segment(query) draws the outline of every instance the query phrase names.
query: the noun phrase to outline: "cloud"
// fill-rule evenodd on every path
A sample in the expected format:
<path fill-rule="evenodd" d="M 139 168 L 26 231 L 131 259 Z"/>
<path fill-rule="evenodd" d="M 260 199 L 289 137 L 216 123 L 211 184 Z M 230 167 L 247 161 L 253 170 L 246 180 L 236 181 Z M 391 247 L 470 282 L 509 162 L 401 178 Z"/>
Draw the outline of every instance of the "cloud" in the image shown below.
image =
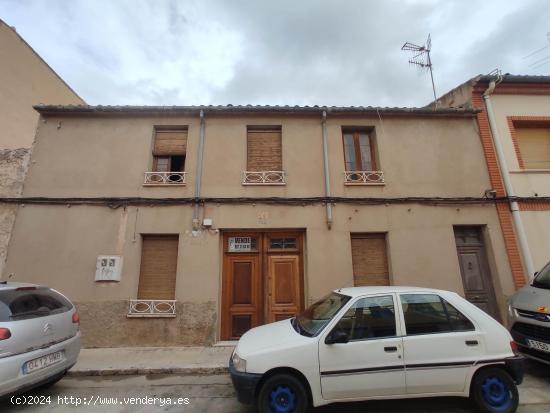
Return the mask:
<path fill-rule="evenodd" d="M 426 104 L 433 98 L 428 74 L 408 66 L 409 55 L 399 49 L 405 41 L 422 43 L 430 32 L 433 42 L 432 54 L 437 91 L 441 94 L 478 73 L 486 73 L 494 68 L 521 74 L 550 72 L 550 64 L 535 71 L 524 56 L 545 45 L 549 25 L 544 17 L 550 15 L 550 1 L 536 0 L 519 2 L 434 0 L 380 1 L 352 0 L 286 0 L 270 1 L 236 0 L 201 0 L 191 1 L 161 0 L 75 0 L 71 1 L 59 0 L 0 0 L 0 17 L 13 26 L 70 85 L 91 104 L 300 104 L 409 106 Z"/>

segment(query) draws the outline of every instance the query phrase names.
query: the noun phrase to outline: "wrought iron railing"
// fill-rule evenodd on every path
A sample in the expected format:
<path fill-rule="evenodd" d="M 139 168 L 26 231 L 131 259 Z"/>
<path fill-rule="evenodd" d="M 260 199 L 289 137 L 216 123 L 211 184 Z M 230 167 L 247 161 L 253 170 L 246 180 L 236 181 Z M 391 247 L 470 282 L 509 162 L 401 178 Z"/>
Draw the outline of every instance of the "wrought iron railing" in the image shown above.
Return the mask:
<path fill-rule="evenodd" d="M 377 184 L 379 185 L 384 184 L 384 175 L 382 171 L 344 171 L 344 183 L 347 185 L 360 185 Z"/>
<path fill-rule="evenodd" d="M 242 182 L 243 185 L 286 185 L 286 176 L 284 171 L 243 171 Z"/>
<path fill-rule="evenodd" d="M 131 299 L 129 303 L 128 317 L 176 317 L 176 300 L 153 300 Z"/>
<path fill-rule="evenodd" d="M 186 172 L 145 172 L 144 183 L 143 185 L 152 185 L 150 186 L 159 185 L 186 185 Z"/>

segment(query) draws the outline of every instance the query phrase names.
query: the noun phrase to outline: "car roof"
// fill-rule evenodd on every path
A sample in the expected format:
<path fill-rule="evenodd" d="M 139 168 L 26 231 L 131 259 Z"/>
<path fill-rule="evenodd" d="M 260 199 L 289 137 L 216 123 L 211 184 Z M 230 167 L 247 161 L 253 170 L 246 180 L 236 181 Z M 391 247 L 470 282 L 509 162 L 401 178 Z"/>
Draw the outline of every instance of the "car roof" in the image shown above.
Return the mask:
<path fill-rule="evenodd" d="M 9 290 L 18 288 L 23 287 L 42 287 L 36 284 L 28 283 L 14 282 L 10 282 L 0 281 L 0 290 Z"/>
<path fill-rule="evenodd" d="M 366 287 L 350 287 L 340 288 L 333 291 L 354 297 L 372 294 L 387 293 L 405 293 L 409 292 L 414 293 L 423 292 L 430 293 L 443 294 L 443 295 L 451 293 L 450 291 L 419 287 L 401 286 L 370 286 Z"/>

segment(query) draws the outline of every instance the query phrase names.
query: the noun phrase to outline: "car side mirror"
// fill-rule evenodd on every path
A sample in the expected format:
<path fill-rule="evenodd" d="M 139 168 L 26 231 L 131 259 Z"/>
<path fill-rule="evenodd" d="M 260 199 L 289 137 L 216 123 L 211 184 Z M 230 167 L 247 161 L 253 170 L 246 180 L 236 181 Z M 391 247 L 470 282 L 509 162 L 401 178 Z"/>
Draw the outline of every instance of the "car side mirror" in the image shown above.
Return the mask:
<path fill-rule="evenodd" d="M 325 339 L 325 344 L 347 343 L 349 342 L 349 339 L 348 334 L 340 330 L 333 330 Z"/>

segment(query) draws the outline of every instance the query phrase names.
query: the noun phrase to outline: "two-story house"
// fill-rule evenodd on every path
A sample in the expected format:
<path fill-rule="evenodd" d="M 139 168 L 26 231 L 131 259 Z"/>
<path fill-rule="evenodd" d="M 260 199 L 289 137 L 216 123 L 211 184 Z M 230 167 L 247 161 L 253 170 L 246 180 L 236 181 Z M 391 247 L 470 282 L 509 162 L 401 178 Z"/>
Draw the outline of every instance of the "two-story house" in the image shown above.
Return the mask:
<path fill-rule="evenodd" d="M 550 243 L 550 76 L 520 76 L 508 75 L 497 75 L 479 76 L 468 81 L 441 97 L 439 101 L 441 107 L 469 107 L 473 106 L 483 109 L 477 114 L 481 138 L 492 185 L 497 192 L 497 197 L 507 195 L 510 199 L 509 204 L 500 203 L 498 207 L 499 217 L 505 236 L 507 252 L 517 284 L 525 278 L 532 278 L 537 271 L 550 261 L 550 251 L 547 247 Z"/>
<path fill-rule="evenodd" d="M 253 326 L 290 317 L 331 290 L 343 286 L 397 284 L 435 287 L 457 291 L 499 319 L 506 313 L 506 297 L 515 291 L 514 282 L 482 146 L 475 109 L 424 108 L 232 106 L 175 107 L 46 106 L 35 106 L 40 115 L 37 137 L 11 243 L 6 273 L 14 280 L 46 283 L 70 296 L 80 309 L 85 346 L 205 345 L 237 338 Z"/>

